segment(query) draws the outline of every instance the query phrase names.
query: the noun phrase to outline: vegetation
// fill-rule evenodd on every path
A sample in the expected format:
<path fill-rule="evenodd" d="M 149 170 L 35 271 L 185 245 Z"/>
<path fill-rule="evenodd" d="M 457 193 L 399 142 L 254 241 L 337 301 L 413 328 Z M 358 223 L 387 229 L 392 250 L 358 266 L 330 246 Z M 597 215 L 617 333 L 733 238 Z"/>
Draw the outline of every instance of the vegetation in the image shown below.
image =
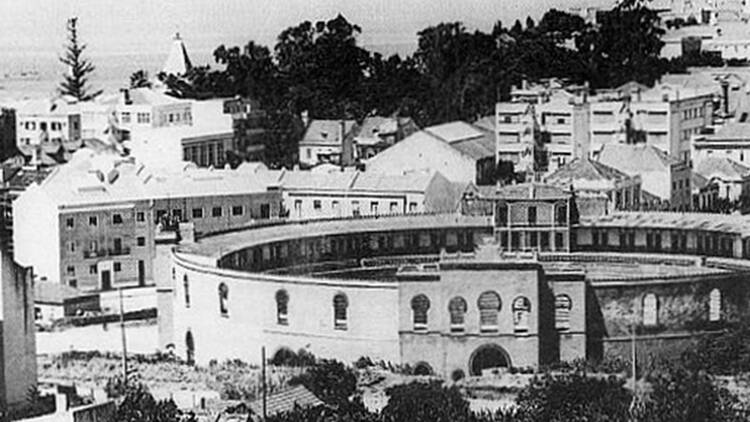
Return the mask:
<path fill-rule="evenodd" d="M 71 17 L 67 22 L 68 42 L 63 55 L 58 59 L 68 67 L 68 72 L 63 75 L 63 80 L 60 85 L 60 93 L 63 95 L 68 95 L 73 97 L 80 101 L 88 101 L 93 99 L 102 93 L 102 90 L 94 91 L 90 91 L 88 84 L 88 77 L 95 69 L 94 65 L 82 55 L 86 48 L 85 44 L 81 43 L 78 36 L 77 17 Z"/>
<path fill-rule="evenodd" d="M 141 69 L 131 74 L 130 79 L 130 85 L 129 85 L 131 89 L 144 88 L 151 88 L 152 84 L 149 78 L 148 72 L 142 69 Z"/>
<path fill-rule="evenodd" d="M 183 415 L 172 400 L 163 400 L 157 401 L 143 384 L 137 384 L 133 385 L 129 385 L 116 411 L 114 421 L 117 422 L 166 422 L 189 421 L 196 420 L 190 415 Z"/>
<path fill-rule="evenodd" d="M 581 84 L 588 81 L 591 88 L 613 87 L 632 80 L 650 85 L 668 69 L 668 63 L 658 57 L 662 46 L 658 15 L 637 1 L 629 1 L 601 15 L 598 25 L 588 25 L 581 17 L 554 9 L 547 12 L 537 25 L 530 17 L 523 26 L 518 20 L 510 29 L 498 21 L 491 32 L 469 31 L 459 22 L 447 22 L 426 28 L 418 33 L 418 48 L 412 56 L 385 56 L 362 49 L 357 39 L 362 29 L 340 15 L 330 20 L 315 22 L 306 21 L 281 31 L 273 49 L 251 42 L 242 47 L 219 46 L 214 53 L 214 59 L 224 70 L 213 70 L 208 66 L 196 67 L 183 77 L 160 75 L 172 94 L 179 97 L 197 98 L 242 95 L 257 98 L 268 113 L 271 132 L 267 146 L 268 159 L 272 165 L 293 165 L 296 137 L 290 135 L 300 131 L 297 115 L 308 109 L 312 119 L 361 119 L 369 115 L 397 115 L 411 117 L 421 126 L 458 119 L 473 120 L 478 116 L 493 114 L 495 101 L 507 98 L 512 86 L 523 81 L 554 77 Z"/>

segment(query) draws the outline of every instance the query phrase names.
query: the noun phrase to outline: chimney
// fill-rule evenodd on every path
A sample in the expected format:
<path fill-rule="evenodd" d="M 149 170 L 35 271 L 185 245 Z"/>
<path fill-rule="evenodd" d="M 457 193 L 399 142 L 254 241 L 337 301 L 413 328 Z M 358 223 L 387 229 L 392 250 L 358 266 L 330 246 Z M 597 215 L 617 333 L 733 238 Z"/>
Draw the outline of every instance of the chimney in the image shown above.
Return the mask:
<path fill-rule="evenodd" d="M 341 119 L 340 124 L 340 135 L 342 144 L 341 157 L 341 163 L 340 163 L 342 167 L 350 166 L 354 164 L 353 137 L 347 136 L 346 127 L 346 121 Z"/>
<path fill-rule="evenodd" d="M 723 99 L 723 108 L 724 114 L 725 116 L 729 114 L 728 106 L 729 100 L 729 91 L 728 86 L 729 84 L 727 80 L 722 80 L 721 83 Z"/>
<path fill-rule="evenodd" d="M 63 393 L 59 393 L 59 392 L 55 394 L 55 413 L 58 414 L 62 413 L 66 413 L 68 409 L 68 403 L 67 396 Z"/>
<path fill-rule="evenodd" d="M 125 88 L 123 89 L 121 89 L 121 91 L 123 95 L 123 100 L 125 105 L 130 105 L 132 104 L 132 100 L 130 94 L 129 89 Z"/>
<path fill-rule="evenodd" d="M 525 79 L 523 79 L 522 82 L 522 88 L 523 90 L 527 90 L 528 88 L 528 81 Z"/>
<path fill-rule="evenodd" d="M 305 111 L 302 111 L 300 116 L 304 127 L 306 128 L 309 124 L 309 114 L 307 110 L 303 110 Z"/>

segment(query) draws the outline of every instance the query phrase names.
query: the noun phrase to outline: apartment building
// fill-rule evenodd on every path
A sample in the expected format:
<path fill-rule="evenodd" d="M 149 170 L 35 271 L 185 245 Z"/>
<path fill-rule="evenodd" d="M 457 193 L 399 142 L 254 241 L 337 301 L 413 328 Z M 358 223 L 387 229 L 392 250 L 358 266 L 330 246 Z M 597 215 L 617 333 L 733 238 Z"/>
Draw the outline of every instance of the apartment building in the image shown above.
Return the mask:
<path fill-rule="evenodd" d="M 692 143 L 692 149 L 691 156 L 695 164 L 706 159 L 716 157 L 721 157 L 728 158 L 750 167 L 750 123 L 745 123 L 729 122 L 720 127 L 713 134 L 702 134 L 695 137 Z"/>
<path fill-rule="evenodd" d="M 86 148 L 78 151 L 68 163 L 55 169 L 43 182 L 31 186 L 13 202 L 13 235 L 16 258 L 21 264 L 33 266 L 39 276 L 86 291 L 103 290 L 124 286 L 153 285 L 153 262 L 155 254 L 155 235 L 157 231 L 175 230 L 180 222 L 193 222 L 196 233 L 203 234 L 250 225 L 279 218 L 281 206 L 280 192 L 267 191 L 267 186 L 239 172 L 228 170 L 198 169 L 193 164 L 171 172 L 155 173 L 134 159 L 98 153 Z M 39 252 L 40 245 L 47 245 L 44 253 Z"/>

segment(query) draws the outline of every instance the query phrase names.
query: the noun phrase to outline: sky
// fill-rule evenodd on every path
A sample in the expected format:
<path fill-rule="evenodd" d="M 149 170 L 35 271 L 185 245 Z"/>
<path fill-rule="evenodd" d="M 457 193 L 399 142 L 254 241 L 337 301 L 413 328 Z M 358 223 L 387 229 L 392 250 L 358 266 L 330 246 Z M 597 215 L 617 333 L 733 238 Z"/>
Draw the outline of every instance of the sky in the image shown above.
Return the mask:
<path fill-rule="evenodd" d="M 607 4 L 607 0 L 325 0 L 0 0 L 0 57 L 59 54 L 65 39 L 65 19 L 70 16 L 78 16 L 81 36 L 89 46 L 89 54 L 98 55 L 166 52 L 173 34 L 179 31 L 189 48 L 196 51 L 211 51 L 220 44 L 243 44 L 251 39 L 271 47 L 277 35 L 285 28 L 306 20 L 330 19 L 340 12 L 350 21 L 362 27 L 361 43 L 372 46 L 415 44 L 417 30 L 444 21 L 462 21 L 469 29 L 489 30 L 498 19 L 510 26 L 515 19 L 530 15 L 537 20 L 545 10 L 553 7 L 564 8 L 591 3 Z"/>

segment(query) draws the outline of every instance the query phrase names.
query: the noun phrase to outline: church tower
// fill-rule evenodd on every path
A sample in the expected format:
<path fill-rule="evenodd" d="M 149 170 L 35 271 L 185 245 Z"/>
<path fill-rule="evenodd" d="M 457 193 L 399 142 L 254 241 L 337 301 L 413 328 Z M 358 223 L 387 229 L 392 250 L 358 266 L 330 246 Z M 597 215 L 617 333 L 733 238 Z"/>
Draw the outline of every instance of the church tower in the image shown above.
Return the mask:
<path fill-rule="evenodd" d="M 191 63 L 184 44 L 178 32 L 174 38 L 169 54 L 162 70 L 167 75 L 171 74 L 177 76 L 185 75 L 192 67 Z"/>

